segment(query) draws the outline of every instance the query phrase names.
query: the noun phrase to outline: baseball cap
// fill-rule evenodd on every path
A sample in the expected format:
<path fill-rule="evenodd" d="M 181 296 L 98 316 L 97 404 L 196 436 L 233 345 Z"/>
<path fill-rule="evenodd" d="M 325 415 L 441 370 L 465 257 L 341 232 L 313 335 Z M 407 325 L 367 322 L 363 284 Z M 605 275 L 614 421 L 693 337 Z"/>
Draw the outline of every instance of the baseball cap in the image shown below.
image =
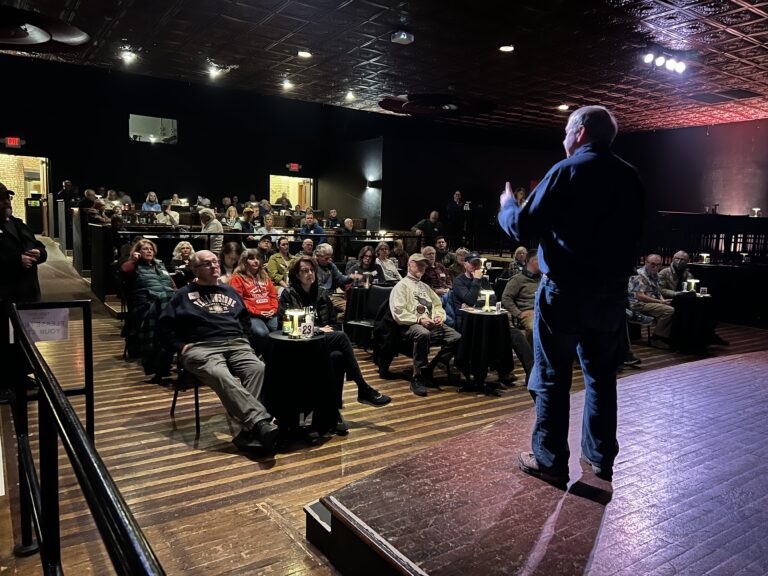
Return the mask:
<path fill-rule="evenodd" d="M 408 262 L 427 262 L 427 260 L 422 254 L 417 252 L 417 253 L 412 254 L 409 258 Z"/>
<path fill-rule="evenodd" d="M 270 242 L 272 241 L 272 236 L 269 234 L 264 234 L 259 238 L 259 242 L 260 241 L 267 239 L 271 241 Z"/>
<path fill-rule="evenodd" d="M 16 193 L 12 190 L 7 189 L 4 185 L 0 184 L 0 196 L 12 196 Z"/>
<path fill-rule="evenodd" d="M 476 262 L 480 263 L 482 260 L 481 256 L 478 252 L 474 251 L 471 252 L 465 256 L 465 261 L 470 263 L 474 263 Z"/>

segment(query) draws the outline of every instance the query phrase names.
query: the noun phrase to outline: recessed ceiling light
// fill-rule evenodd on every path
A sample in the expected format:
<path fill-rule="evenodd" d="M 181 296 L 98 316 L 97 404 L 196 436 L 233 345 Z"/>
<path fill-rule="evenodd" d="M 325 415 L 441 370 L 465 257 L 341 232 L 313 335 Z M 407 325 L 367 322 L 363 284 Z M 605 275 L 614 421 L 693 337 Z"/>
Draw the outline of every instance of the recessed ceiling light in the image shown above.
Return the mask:
<path fill-rule="evenodd" d="M 655 55 L 652 53 L 648 53 L 644 55 L 643 59 L 644 63 L 649 64 L 654 61 Z"/>
<path fill-rule="evenodd" d="M 686 69 L 686 65 L 684 62 L 680 61 L 676 63 L 675 70 L 678 73 L 682 74 L 685 70 Z"/>
<path fill-rule="evenodd" d="M 294 85 L 290 80 L 286 78 L 283 82 L 282 85 L 284 89 L 289 90 L 293 88 L 295 86 Z"/>
<path fill-rule="evenodd" d="M 222 72 L 222 69 L 217 66 L 213 65 L 210 65 L 208 69 L 209 75 L 210 73 L 211 78 L 215 78 L 219 76 Z"/>
<path fill-rule="evenodd" d="M 120 55 L 121 58 L 125 64 L 130 64 L 137 60 L 138 56 L 135 52 L 127 49 L 123 49 Z"/>
<path fill-rule="evenodd" d="M 303 58 L 310 58 L 312 57 L 312 53 L 308 51 L 304 50 L 299 50 L 297 53 L 298 57 Z"/>
<path fill-rule="evenodd" d="M 499 47 L 499 51 L 506 53 L 513 52 L 516 48 L 512 45 L 503 45 Z"/>
<path fill-rule="evenodd" d="M 560 111 L 565 111 L 569 110 L 570 106 L 566 104 L 560 104 L 562 105 L 558 105 L 557 108 Z"/>
<path fill-rule="evenodd" d="M 655 60 L 654 62 L 657 67 L 660 67 L 664 65 L 666 61 L 666 58 L 663 56 L 658 56 Z"/>
<path fill-rule="evenodd" d="M 346 93 L 345 98 L 346 101 L 354 101 L 356 98 L 353 92 L 351 90 Z"/>

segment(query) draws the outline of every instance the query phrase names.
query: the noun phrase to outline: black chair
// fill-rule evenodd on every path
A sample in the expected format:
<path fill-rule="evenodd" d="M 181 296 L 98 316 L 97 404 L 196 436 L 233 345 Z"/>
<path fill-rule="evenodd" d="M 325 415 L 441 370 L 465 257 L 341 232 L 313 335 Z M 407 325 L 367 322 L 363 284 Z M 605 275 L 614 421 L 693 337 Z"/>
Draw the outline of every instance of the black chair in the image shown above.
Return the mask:
<path fill-rule="evenodd" d="M 182 368 L 180 358 L 177 357 L 178 377 L 174 387 L 174 394 L 170 411 L 171 418 L 174 418 L 176 405 L 179 393 L 187 390 L 192 386 L 194 393 L 195 422 L 196 430 L 196 438 L 200 437 L 200 421 L 199 398 L 199 383 L 197 379 L 193 377 L 190 373 Z"/>
<path fill-rule="evenodd" d="M 373 329 L 376 316 L 379 310 L 384 303 L 389 301 L 389 297 L 392 290 L 391 286 L 384 286 L 372 285 L 370 290 L 366 304 L 364 315 L 362 319 L 349 320 L 345 324 L 352 327 L 363 330 L 367 336 L 363 341 L 363 347 L 366 352 L 371 341 Z"/>

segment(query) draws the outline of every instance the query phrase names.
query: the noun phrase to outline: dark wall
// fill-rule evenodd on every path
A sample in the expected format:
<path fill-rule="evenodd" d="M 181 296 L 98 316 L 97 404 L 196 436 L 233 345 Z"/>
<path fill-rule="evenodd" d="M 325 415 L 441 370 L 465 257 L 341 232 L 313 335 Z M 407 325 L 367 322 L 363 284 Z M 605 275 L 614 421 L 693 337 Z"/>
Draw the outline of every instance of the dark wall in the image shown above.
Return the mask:
<path fill-rule="evenodd" d="M 752 207 L 760 207 L 765 211 L 768 206 L 768 121 L 748 122 L 624 135 L 617 138 L 616 151 L 639 169 L 648 189 L 648 211 L 654 213 L 658 210 L 696 212 L 704 212 L 706 206 L 719 203 L 718 213 L 747 215 Z"/>
<path fill-rule="evenodd" d="M 329 149 L 323 163 L 324 167 L 318 181 L 319 197 L 318 207 L 324 211 L 327 216 L 330 208 L 337 208 L 340 218 L 353 217 L 367 218 L 368 229 L 379 229 L 381 225 L 381 193 L 383 137 L 359 142 L 342 143 Z"/>

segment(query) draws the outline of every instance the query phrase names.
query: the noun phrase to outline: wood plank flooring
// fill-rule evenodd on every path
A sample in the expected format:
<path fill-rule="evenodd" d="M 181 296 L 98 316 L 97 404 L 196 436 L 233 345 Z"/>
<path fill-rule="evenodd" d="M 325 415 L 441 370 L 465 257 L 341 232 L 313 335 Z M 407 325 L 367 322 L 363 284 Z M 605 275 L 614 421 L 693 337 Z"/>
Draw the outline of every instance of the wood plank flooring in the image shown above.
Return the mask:
<path fill-rule="evenodd" d="M 356 403 L 356 388 L 349 382 L 345 388 L 345 417 L 352 427 L 348 438 L 333 437 L 316 447 L 298 446 L 271 459 L 252 459 L 236 451 L 230 440 L 239 427 L 227 418 L 217 397 L 209 390 L 201 390 L 202 436 L 195 438 L 192 392 L 180 395 L 175 422 L 169 416 L 172 391 L 147 382 L 139 365 L 123 362 L 118 320 L 98 314 L 94 320 L 94 359 L 96 378 L 96 443 L 115 480 L 169 574 L 334 574 L 321 555 L 305 543 L 302 505 L 436 443 L 500 420 L 532 405 L 524 386 L 507 389 L 500 398 L 457 393 L 455 387 L 431 392 L 427 399 L 413 396 L 405 380 L 380 380 L 367 352 L 356 351 L 369 383 L 393 397 L 392 405 L 379 409 Z M 113 572 L 76 481 L 62 455 L 61 492 L 63 567 L 70 574 L 107 574 Z M 11 551 L 16 524 L 15 450 L 8 407 L 0 407 L 9 496 L 0 497 L 0 571 L 23 575 L 40 573 L 39 557 L 14 558 Z M 56 376 L 64 386 L 78 384 L 82 373 L 80 332 L 74 327 L 69 341 L 40 344 Z M 718 332 L 731 346 L 711 348 L 713 356 L 768 348 L 768 331 L 724 325 Z M 700 358 L 651 349 L 638 342 L 634 349 L 643 361 L 643 372 Z M 397 358 L 392 371 L 406 373 L 409 359 Z M 574 370 L 574 391 L 584 388 L 581 372 Z M 312 367 L 296 366 L 297 377 L 307 377 Z M 73 401 L 83 414 L 81 398 Z"/>

